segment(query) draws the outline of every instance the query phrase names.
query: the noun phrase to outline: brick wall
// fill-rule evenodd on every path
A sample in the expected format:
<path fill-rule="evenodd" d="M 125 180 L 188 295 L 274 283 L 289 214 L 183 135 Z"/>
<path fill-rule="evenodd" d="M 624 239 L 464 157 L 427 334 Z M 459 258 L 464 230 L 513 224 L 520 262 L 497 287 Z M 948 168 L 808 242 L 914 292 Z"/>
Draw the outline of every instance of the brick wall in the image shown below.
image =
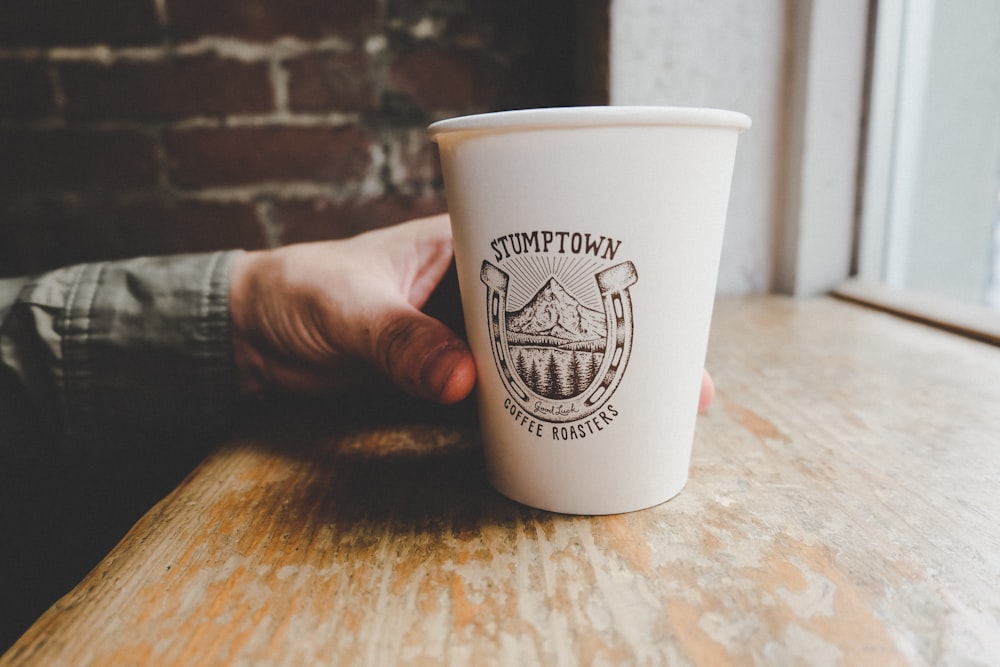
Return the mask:
<path fill-rule="evenodd" d="M 607 0 L 6 0 L 0 7 L 0 276 L 28 272 L 77 261 L 235 247 L 256 248 L 341 236 L 445 209 L 436 152 L 423 133 L 428 122 L 453 115 L 511 108 L 606 102 Z"/>

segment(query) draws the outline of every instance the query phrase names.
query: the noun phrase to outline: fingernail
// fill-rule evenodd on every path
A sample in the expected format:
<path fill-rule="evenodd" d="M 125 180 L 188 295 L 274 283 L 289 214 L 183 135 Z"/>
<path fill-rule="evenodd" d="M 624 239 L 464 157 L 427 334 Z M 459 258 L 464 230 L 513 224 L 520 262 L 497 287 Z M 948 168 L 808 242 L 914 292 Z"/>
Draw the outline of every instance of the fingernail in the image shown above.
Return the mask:
<path fill-rule="evenodd" d="M 425 361 L 421 375 L 422 383 L 429 394 L 439 399 L 445 391 L 454 372 L 459 365 L 464 362 L 468 355 L 468 351 L 464 343 L 457 341 L 451 341 L 430 354 Z"/>

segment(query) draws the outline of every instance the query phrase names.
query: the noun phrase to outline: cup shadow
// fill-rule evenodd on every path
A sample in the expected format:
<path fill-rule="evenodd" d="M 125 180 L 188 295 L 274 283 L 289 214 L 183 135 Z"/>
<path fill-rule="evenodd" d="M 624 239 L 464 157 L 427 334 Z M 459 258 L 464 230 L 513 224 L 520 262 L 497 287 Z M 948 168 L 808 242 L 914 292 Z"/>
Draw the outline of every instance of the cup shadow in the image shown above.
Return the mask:
<path fill-rule="evenodd" d="M 513 527 L 528 522 L 551 520 L 558 515 L 517 504 L 495 491 L 488 481 L 482 454 L 474 402 L 467 401 L 455 406 L 434 406 L 385 389 L 338 399 L 334 410 L 328 400 L 297 401 L 294 405 L 272 405 L 248 423 L 246 442 L 270 455 L 295 459 L 302 476 L 283 491 L 291 494 L 286 500 L 298 509 L 288 520 L 337 525 L 342 529 L 405 535 L 451 532 L 460 534 L 477 533 L 486 527 Z"/>

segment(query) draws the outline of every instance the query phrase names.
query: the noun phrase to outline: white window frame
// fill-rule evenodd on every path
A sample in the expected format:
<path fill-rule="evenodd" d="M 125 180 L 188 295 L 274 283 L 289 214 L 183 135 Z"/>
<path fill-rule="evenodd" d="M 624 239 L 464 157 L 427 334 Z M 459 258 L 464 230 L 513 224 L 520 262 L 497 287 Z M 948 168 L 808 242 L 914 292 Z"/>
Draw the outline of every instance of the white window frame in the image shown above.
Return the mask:
<path fill-rule="evenodd" d="M 872 0 L 870 25 L 876 28 L 870 50 L 871 78 L 862 118 L 867 120 L 866 142 L 857 157 L 860 172 L 864 177 L 854 198 L 860 212 L 856 236 L 856 273 L 833 287 L 833 293 L 843 298 L 875 307 L 993 344 L 1000 344 L 1000 313 L 977 305 L 893 287 L 901 282 L 898 254 L 887 252 L 886 237 L 905 238 L 908 233 L 908 183 L 905 174 L 891 187 L 893 161 L 906 163 L 906 155 L 894 155 L 894 137 L 903 139 L 899 146 L 915 145 L 913 141 L 905 141 L 905 135 L 919 129 L 923 111 L 919 102 L 908 103 L 905 109 L 897 109 L 899 87 L 917 94 L 923 85 L 924 67 L 899 67 L 903 30 L 929 29 L 934 2 L 908 2 L 904 0 Z M 910 53 L 911 58 L 930 57 L 927 53 Z"/>
<path fill-rule="evenodd" d="M 776 291 L 799 296 L 827 293 L 848 278 L 852 270 L 855 248 L 856 209 L 861 138 L 865 108 L 865 88 L 870 8 L 870 0 L 797 0 L 794 4 L 794 18 L 790 38 L 791 67 L 790 108 L 785 173 L 785 194 L 778 232 L 775 284 Z"/>

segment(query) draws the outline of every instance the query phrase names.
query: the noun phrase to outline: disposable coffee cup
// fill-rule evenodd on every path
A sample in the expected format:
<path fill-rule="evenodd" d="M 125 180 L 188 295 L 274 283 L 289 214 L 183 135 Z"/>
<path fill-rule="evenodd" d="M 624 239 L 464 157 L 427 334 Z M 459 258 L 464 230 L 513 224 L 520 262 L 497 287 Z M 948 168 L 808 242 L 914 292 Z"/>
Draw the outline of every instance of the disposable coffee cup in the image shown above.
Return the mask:
<path fill-rule="evenodd" d="M 522 110 L 461 117 L 433 123 L 427 131 L 439 145 L 467 333 L 478 371 L 477 396 L 483 447 L 489 479 L 499 492 L 527 506 L 563 513 L 593 515 L 634 511 L 663 503 L 680 492 L 687 480 L 725 220 L 738 136 L 751 122 L 741 113 L 709 109 L 645 107 L 581 107 Z"/>

